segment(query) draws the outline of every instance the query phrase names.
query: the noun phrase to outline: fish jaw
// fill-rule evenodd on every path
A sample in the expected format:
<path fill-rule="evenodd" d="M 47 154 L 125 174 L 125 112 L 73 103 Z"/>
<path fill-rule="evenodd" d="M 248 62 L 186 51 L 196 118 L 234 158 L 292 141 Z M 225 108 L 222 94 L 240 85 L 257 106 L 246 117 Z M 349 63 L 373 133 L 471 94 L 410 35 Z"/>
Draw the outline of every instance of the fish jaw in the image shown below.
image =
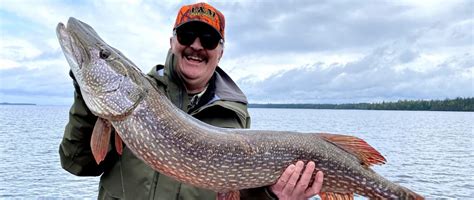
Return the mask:
<path fill-rule="evenodd" d="M 83 56 L 78 50 L 77 46 L 74 43 L 70 34 L 66 29 L 66 27 L 63 23 L 59 22 L 57 26 L 56 31 L 57 37 L 59 41 L 62 50 L 70 67 L 72 71 L 76 77 L 79 76 L 80 78 L 80 71 L 82 62 L 78 62 L 83 60 L 82 58 Z M 76 48 L 75 50 L 72 48 Z"/>
<path fill-rule="evenodd" d="M 123 70 L 117 69 L 121 63 L 114 62 L 118 57 L 112 48 L 109 47 L 97 34 L 90 26 L 74 18 L 70 18 L 66 26 L 60 22 L 57 27 L 57 33 L 59 42 L 76 80 L 81 87 L 81 91 L 98 95 L 115 91 L 119 88 L 125 74 L 123 74 Z"/>
<path fill-rule="evenodd" d="M 74 75 L 75 79 L 79 86 L 83 98 L 87 106 L 95 115 L 105 119 L 117 119 L 127 115 L 138 105 L 138 101 L 144 97 L 144 91 L 137 81 L 128 77 L 130 72 L 128 65 L 132 64 L 119 52 L 104 42 L 98 35 L 92 27 L 72 17 L 68 20 L 67 27 L 63 23 L 59 23 L 56 30 L 60 45 Z"/>

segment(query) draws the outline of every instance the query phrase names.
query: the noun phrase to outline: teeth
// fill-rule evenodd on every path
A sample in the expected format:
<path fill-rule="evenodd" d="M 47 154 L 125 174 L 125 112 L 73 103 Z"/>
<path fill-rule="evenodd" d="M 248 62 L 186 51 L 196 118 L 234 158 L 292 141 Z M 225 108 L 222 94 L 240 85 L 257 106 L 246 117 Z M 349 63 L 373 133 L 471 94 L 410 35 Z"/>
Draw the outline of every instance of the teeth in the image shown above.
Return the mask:
<path fill-rule="evenodd" d="M 202 59 L 196 56 L 187 56 L 188 59 L 190 59 L 198 61 L 202 61 Z"/>

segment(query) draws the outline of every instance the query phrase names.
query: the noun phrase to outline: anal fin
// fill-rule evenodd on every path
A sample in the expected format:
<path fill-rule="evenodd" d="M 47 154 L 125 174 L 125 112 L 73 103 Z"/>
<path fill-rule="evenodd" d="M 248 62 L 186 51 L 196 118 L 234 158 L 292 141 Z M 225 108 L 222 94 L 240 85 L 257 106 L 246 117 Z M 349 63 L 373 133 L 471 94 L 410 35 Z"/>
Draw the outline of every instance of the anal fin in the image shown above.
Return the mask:
<path fill-rule="evenodd" d="M 354 200 L 354 194 L 352 193 L 343 193 L 325 192 L 321 192 L 319 195 L 321 199 L 322 200 Z"/>
<path fill-rule="evenodd" d="M 231 192 L 221 193 L 217 193 L 217 200 L 240 200 L 240 192 L 238 191 L 229 191 Z"/>

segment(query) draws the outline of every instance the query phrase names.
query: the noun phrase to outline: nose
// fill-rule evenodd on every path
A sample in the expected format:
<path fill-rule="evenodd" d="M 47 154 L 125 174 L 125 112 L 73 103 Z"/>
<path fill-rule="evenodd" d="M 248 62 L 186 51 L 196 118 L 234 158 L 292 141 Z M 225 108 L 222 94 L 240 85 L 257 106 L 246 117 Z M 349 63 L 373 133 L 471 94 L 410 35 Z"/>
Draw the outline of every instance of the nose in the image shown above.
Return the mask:
<path fill-rule="evenodd" d="M 200 41 L 200 39 L 201 38 L 197 37 L 196 38 L 194 41 L 190 46 L 192 48 L 196 50 L 200 50 L 203 49 L 202 45 Z"/>

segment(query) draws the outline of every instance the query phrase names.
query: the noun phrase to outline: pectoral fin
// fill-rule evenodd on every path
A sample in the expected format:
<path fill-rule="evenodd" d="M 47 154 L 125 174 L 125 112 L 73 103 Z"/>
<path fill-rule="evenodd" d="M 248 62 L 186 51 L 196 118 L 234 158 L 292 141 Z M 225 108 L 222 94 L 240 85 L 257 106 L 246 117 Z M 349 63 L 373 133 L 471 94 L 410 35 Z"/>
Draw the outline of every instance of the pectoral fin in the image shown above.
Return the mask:
<path fill-rule="evenodd" d="M 91 138 L 90 144 L 91 146 L 92 153 L 97 164 L 104 160 L 106 155 L 108 151 L 111 134 L 112 128 L 110 122 L 104 119 L 100 118 L 98 118 L 95 124 Z"/>
<path fill-rule="evenodd" d="M 123 145 L 122 140 L 116 129 L 115 132 L 115 146 L 116 150 L 119 155 L 122 155 L 123 149 Z"/>
<path fill-rule="evenodd" d="M 240 192 L 238 191 L 229 191 L 231 192 L 221 193 L 217 193 L 217 200 L 240 200 Z"/>

